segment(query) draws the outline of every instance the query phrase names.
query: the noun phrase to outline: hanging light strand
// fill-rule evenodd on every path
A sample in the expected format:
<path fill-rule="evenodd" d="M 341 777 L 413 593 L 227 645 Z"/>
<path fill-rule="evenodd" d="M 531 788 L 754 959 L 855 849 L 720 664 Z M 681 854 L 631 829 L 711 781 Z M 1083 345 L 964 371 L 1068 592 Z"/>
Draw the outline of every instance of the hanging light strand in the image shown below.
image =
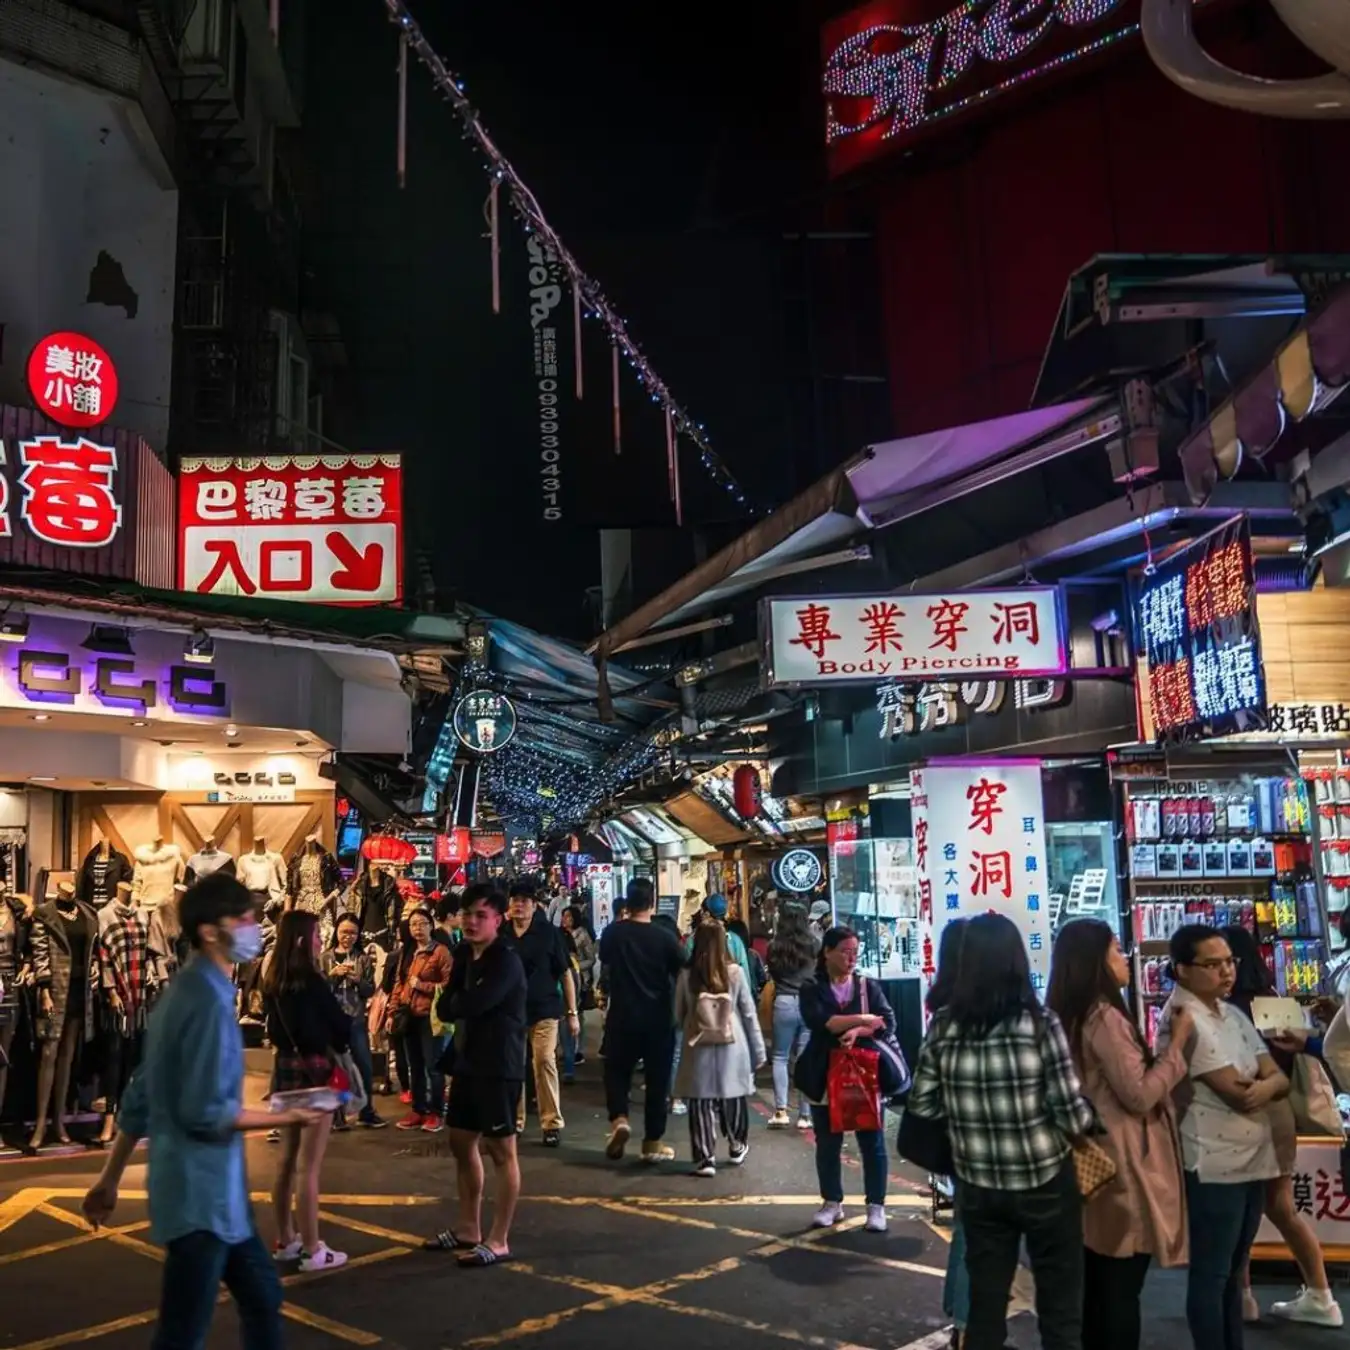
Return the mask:
<path fill-rule="evenodd" d="M 464 82 L 452 73 L 432 47 L 403 0 L 383 0 L 390 18 L 399 28 L 413 55 L 428 70 L 437 88 L 462 119 L 465 138 L 473 141 L 487 160 L 487 170 L 495 181 L 505 184 L 510 205 L 527 232 L 536 234 L 566 271 L 587 316 L 602 321 L 616 350 L 625 358 L 651 400 L 667 409 L 676 433 L 691 440 L 710 479 L 753 516 L 757 509 L 747 501 L 743 488 L 711 446 L 705 428 L 677 402 L 665 381 L 658 375 L 599 286 L 583 270 L 546 219 L 534 195 L 497 146 L 464 91 Z"/>

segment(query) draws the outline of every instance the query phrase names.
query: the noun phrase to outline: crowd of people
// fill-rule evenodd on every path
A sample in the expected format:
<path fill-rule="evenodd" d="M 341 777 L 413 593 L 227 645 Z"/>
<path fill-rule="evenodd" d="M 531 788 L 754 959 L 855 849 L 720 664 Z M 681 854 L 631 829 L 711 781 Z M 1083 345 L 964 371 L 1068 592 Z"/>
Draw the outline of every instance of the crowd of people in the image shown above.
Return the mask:
<path fill-rule="evenodd" d="M 1244 1321 L 1258 1315 L 1247 1275 L 1248 1254 L 1263 1213 L 1279 1228 L 1304 1273 L 1304 1288 L 1273 1315 L 1334 1328 L 1343 1324 L 1315 1236 L 1293 1205 L 1292 1063 L 1321 1049 L 1315 1038 L 1258 1035 L 1250 1000 L 1269 989 L 1260 953 L 1244 931 L 1186 925 L 1171 938 L 1176 987 L 1153 1050 L 1125 1009 L 1130 968 L 1107 924 L 1075 919 L 1058 932 L 1045 1004 L 1036 997 L 1020 932 L 996 913 L 947 924 L 928 1001 L 929 1024 L 910 1083 L 883 986 L 858 971 L 859 937 L 802 906 L 783 905 L 763 961 L 715 895 L 701 903 L 687 938 L 657 907 L 650 882 L 633 881 L 597 943 L 583 908 L 522 878 L 502 890 L 485 883 L 404 914 L 400 942 L 389 954 L 363 946 L 359 920 L 344 916 L 325 950 L 315 917 L 294 909 L 282 915 L 261 985 L 272 1058 L 271 1108 L 245 1105 L 243 1043 L 234 1012 L 233 971 L 257 956 L 259 933 L 251 895 L 223 874 L 196 883 L 182 899 L 183 935 L 192 952 L 150 1020 L 143 1063 L 126 1094 L 108 1161 L 84 1208 L 93 1222 L 107 1222 L 137 1140 L 149 1138 L 151 1232 L 168 1250 L 157 1346 L 200 1345 L 222 1280 L 237 1300 L 249 1346 L 277 1346 L 278 1264 L 325 1272 L 347 1261 L 321 1234 L 320 1174 L 331 1130 L 385 1125 L 374 1101 L 381 1090 L 403 1094 L 401 1129 L 447 1134 L 459 1181 L 453 1219 L 424 1244 L 472 1270 L 511 1260 L 511 1227 L 521 1185 L 517 1144 L 533 1106 L 543 1147 L 558 1148 L 565 1127 L 563 1093 L 585 1055 L 585 1014 L 602 1008 L 607 1158 L 623 1160 L 633 1139 L 632 1088 L 640 1070 L 644 1086 L 638 1158 L 649 1165 L 675 1161 L 667 1131 L 673 1112 L 687 1117 L 691 1177 L 708 1178 L 749 1158 L 757 1072 L 772 1063 L 773 1128 L 811 1130 L 821 1202 L 810 1221 L 825 1229 L 844 1220 L 841 1120 L 855 1135 L 865 1194 L 864 1232 L 885 1232 L 888 1165 L 883 1113 L 841 1116 L 834 1099 L 836 1051 L 870 1050 L 880 1069 L 874 1091 L 945 1138 L 957 1201 L 945 1299 L 960 1350 L 1003 1350 L 1010 1289 L 1024 1243 L 1036 1284 L 1036 1310 L 1046 1350 L 1138 1350 L 1142 1285 L 1151 1266 L 1188 1266 L 1186 1312 L 1196 1350 L 1241 1350 Z M 272 1198 L 277 1239 L 270 1254 L 257 1239 L 244 1169 L 242 1134 L 262 1128 L 279 1144 Z M 1085 1151 L 1108 1159 L 1110 1182 L 1084 1200 L 1078 1167 Z M 352 1110 L 313 1109 L 310 1093 L 341 1080 L 351 1089 Z M 493 1166 L 491 1222 L 484 1226 L 485 1159 Z"/>

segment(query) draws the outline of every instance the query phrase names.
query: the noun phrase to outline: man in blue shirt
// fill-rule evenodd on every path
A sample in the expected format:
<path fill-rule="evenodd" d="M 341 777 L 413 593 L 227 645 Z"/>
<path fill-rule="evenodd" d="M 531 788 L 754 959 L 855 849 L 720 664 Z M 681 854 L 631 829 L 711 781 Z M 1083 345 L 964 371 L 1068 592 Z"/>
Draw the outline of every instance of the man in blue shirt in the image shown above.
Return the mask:
<path fill-rule="evenodd" d="M 149 1137 L 149 1206 L 152 1238 L 166 1248 L 160 1313 L 152 1350 L 201 1350 L 209 1333 L 221 1282 L 226 1285 L 238 1306 L 245 1350 L 280 1350 L 282 1290 L 270 1255 L 256 1232 L 245 1166 L 243 1131 L 314 1122 L 320 1114 L 306 1111 L 277 1113 L 243 1107 L 244 1049 L 235 1014 L 234 963 L 256 960 L 262 945 L 251 894 L 236 879 L 218 872 L 190 887 L 179 904 L 182 932 L 194 952 L 150 1015 L 143 1060 L 128 1089 L 118 1119 L 118 1132 L 101 1177 L 83 1201 L 84 1214 L 96 1228 L 107 1222 L 115 1210 L 121 1178 L 140 1137 Z"/>

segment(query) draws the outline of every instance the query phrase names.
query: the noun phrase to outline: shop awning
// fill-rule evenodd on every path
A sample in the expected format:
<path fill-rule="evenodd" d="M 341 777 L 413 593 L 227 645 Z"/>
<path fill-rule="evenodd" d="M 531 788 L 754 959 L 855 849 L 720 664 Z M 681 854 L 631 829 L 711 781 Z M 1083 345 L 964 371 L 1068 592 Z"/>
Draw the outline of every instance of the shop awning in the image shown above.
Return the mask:
<path fill-rule="evenodd" d="M 1261 461 L 1278 445 L 1290 422 L 1301 422 L 1325 410 L 1350 385 L 1350 286 L 1341 286 L 1283 342 L 1260 369 L 1244 381 L 1180 447 L 1179 454 L 1189 492 L 1197 505 L 1206 501 L 1219 481 L 1234 478 L 1247 458 Z"/>
<path fill-rule="evenodd" d="M 711 804 L 691 790 L 665 802 L 665 810 L 680 824 L 693 832 L 714 847 L 719 848 L 750 842 L 752 837 L 749 833 L 734 826 Z"/>

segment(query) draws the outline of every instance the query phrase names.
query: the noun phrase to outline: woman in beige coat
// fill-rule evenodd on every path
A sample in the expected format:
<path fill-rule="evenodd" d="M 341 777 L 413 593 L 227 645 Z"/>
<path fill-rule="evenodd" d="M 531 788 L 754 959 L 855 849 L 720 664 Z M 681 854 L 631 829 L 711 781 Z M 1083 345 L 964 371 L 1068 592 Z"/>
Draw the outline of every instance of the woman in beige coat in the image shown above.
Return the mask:
<path fill-rule="evenodd" d="M 1140 1339 L 1140 1296 L 1150 1262 L 1166 1267 L 1184 1266 L 1188 1260 L 1184 1177 L 1171 1093 L 1187 1076 L 1186 1048 L 1191 1040 L 1189 1020 L 1174 1023 L 1174 1040 L 1155 1061 L 1125 1009 L 1120 992 L 1130 983 L 1130 968 L 1109 925 L 1097 920 L 1075 920 L 1063 926 L 1056 940 L 1047 1003 L 1063 1022 L 1084 1089 L 1107 1133 L 1097 1140 L 1117 1164 L 1117 1177 L 1084 1205 L 1084 1345 L 1096 1350 L 1138 1350 Z"/>

